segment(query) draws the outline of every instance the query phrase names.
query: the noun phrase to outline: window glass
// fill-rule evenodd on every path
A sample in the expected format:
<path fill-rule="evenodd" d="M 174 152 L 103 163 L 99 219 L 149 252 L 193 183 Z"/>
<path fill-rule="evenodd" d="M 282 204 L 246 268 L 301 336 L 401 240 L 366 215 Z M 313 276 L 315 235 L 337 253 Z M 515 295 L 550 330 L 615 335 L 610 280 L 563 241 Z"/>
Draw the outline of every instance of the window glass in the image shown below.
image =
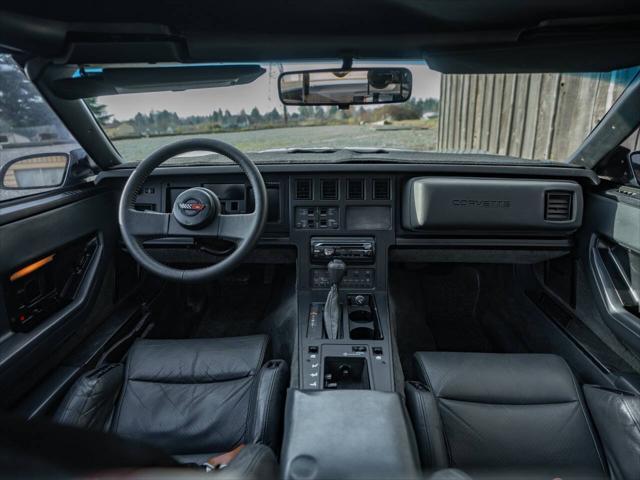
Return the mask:
<path fill-rule="evenodd" d="M 68 164 L 68 156 L 71 151 L 80 147 L 20 68 L 9 55 L 0 53 L 0 202 L 57 189 L 63 184 Z"/>
<path fill-rule="evenodd" d="M 493 162 L 533 161 L 557 165 L 566 162 L 615 102 L 640 69 L 632 68 L 609 72 L 587 73 L 465 74 L 444 74 L 431 70 L 424 61 L 363 62 L 356 67 L 392 66 L 406 68 L 412 72 L 412 96 L 406 103 L 354 106 L 344 111 L 337 107 L 286 106 L 280 101 L 277 88 L 279 76 L 284 72 L 337 66 L 323 63 L 277 63 L 263 64 L 266 73 L 251 83 L 224 87 L 148 93 L 130 93 L 87 99 L 87 103 L 126 162 L 139 162 L 157 148 L 182 138 L 207 137 L 226 141 L 246 152 L 256 162 L 295 161 L 294 156 L 280 155 L 272 150 L 310 149 L 324 150 L 335 149 L 394 149 L 418 152 L 490 154 Z M 192 153 L 169 163 L 186 164 L 225 161 L 217 156 Z M 332 161 L 332 155 L 309 155 L 313 161 Z M 489 161 L 478 154 L 478 161 Z"/>

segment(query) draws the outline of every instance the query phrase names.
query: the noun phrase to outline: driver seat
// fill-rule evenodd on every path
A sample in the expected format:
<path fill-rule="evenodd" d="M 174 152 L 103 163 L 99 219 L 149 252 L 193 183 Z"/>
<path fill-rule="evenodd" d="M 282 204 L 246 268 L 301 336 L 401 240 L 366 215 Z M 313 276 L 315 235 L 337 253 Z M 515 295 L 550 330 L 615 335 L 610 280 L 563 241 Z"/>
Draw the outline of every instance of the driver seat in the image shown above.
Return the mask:
<path fill-rule="evenodd" d="M 264 444 L 277 453 L 280 443 L 283 405 L 288 378 L 288 365 L 282 360 L 265 361 L 268 348 L 268 337 L 264 335 L 214 339 L 154 340 L 137 340 L 129 351 L 125 364 L 108 364 L 87 373 L 78 379 L 66 396 L 55 415 L 55 420 L 62 424 L 111 432 L 161 448 L 181 462 L 201 463 L 212 457 L 232 450 L 240 444 Z"/>

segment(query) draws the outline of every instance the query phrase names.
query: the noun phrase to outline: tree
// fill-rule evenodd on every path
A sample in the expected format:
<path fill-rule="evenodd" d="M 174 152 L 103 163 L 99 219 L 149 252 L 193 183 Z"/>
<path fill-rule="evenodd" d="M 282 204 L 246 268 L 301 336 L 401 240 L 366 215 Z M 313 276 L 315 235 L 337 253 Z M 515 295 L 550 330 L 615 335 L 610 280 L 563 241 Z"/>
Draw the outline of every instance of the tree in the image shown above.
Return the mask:
<path fill-rule="evenodd" d="M 245 110 L 243 108 L 237 116 L 237 120 L 236 122 L 238 126 L 243 127 L 244 127 L 250 124 L 250 123 L 254 123 L 253 118 L 254 118 L 253 111 L 251 115 L 252 116 L 247 115 Z"/>
<path fill-rule="evenodd" d="M 251 123 L 256 124 L 261 122 L 262 118 L 262 116 L 259 111 L 257 107 L 255 107 L 251 110 L 250 117 Z"/>
<path fill-rule="evenodd" d="M 276 123 L 280 121 L 281 117 L 281 116 L 277 109 L 274 107 L 272 111 L 266 114 L 265 113 L 264 119 L 268 122 L 272 123 Z"/>
<path fill-rule="evenodd" d="M 310 106 L 300 106 L 299 108 L 299 112 L 298 112 L 301 119 L 306 119 L 313 118 L 314 114 L 314 107 Z"/>
<path fill-rule="evenodd" d="M 101 124 L 105 124 L 109 123 L 113 116 L 107 112 L 107 106 L 103 104 L 99 103 L 95 97 L 85 99 L 86 106 L 91 110 L 95 117 Z"/>
<path fill-rule="evenodd" d="M 2 82 L 0 92 L 0 117 L 13 128 L 18 128 L 51 125 L 57 126 L 59 122 L 53 114 L 35 88 L 9 55 L 0 55 L 0 72 L 2 72 Z"/>

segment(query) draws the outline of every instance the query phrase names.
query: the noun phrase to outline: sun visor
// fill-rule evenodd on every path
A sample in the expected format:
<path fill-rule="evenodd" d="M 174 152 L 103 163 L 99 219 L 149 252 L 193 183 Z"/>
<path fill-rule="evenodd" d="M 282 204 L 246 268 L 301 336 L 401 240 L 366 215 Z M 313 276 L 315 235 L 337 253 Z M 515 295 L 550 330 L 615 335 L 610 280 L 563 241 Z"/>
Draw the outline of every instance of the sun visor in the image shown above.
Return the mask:
<path fill-rule="evenodd" d="M 188 65 L 186 66 L 148 67 L 136 68 L 95 68 L 77 71 L 71 78 L 60 78 L 52 81 L 49 86 L 55 95 L 64 99 L 75 99 L 131 93 L 170 91 L 180 91 L 194 89 L 224 87 L 251 83 L 265 73 L 265 69 L 258 65 Z"/>

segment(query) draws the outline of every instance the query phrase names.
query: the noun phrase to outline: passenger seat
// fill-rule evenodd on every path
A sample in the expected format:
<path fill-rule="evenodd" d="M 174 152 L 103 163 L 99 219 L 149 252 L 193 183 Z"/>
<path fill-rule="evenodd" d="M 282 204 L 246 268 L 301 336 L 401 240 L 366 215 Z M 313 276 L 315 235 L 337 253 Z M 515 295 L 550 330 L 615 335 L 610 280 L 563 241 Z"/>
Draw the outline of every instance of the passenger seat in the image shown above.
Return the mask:
<path fill-rule="evenodd" d="M 484 353 L 422 352 L 414 355 L 420 382 L 409 382 L 406 388 L 408 405 L 415 429 L 423 468 L 430 470 L 458 468 L 476 478 L 486 475 L 496 478 L 502 473 L 507 476 L 515 474 L 520 478 L 531 476 L 575 478 L 601 478 L 607 476 L 606 463 L 581 393 L 570 368 L 561 357 L 544 354 L 488 354 Z"/>

